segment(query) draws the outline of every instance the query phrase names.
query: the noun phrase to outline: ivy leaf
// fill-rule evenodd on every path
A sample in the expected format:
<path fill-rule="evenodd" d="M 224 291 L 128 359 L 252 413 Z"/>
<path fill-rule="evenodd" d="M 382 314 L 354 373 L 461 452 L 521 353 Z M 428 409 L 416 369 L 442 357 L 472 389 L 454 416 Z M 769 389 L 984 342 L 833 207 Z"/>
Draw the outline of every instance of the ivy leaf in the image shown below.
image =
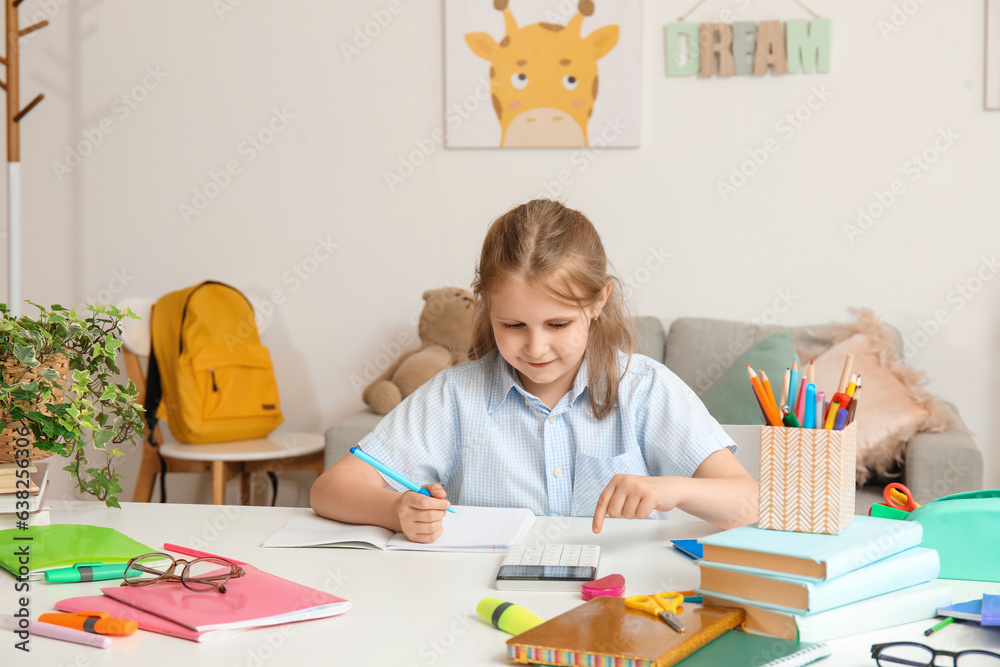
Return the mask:
<path fill-rule="evenodd" d="M 19 343 L 15 342 L 13 348 L 14 354 L 20 363 L 31 368 L 37 367 L 39 363 L 35 358 L 35 349 L 32 347 L 25 346 Z"/>
<path fill-rule="evenodd" d="M 93 441 L 94 445 L 97 449 L 104 450 L 108 442 L 113 438 L 113 431 L 95 430 L 93 433 Z"/>

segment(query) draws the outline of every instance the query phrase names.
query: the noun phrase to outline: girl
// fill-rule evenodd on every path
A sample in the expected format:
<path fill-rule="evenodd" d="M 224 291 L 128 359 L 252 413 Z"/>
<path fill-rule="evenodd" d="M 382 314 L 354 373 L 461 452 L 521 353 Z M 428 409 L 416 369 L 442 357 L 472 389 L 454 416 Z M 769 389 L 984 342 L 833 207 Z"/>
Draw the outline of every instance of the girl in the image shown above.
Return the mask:
<path fill-rule="evenodd" d="M 757 520 L 757 484 L 732 455 L 736 447 L 692 391 L 661 363 L 631 352 L 633 339 L 619 281 L 608 274 L 608 263 L 598 232 L 584 215 L 555 201 L 535 200 L 509 211 L 491 224 L 483 245 L 474 286 L 476 301 L 471 362 L 438 373 L 388 414 L 358 446 L 404 476 L 427 485 L 432 497 L 404 490 L 365 463 L 350 454 L 332 466 L 311 487 L 311 505 L 319 515 L 349 523 L 374 524 L 402 532 L 411 541 L 430 542 L 442 535 L 442 519 L 451 497 L 457 504 L 528 508 L 538 515 L 593 516 L 593 532 L 600 533 L 605 517 L 641 518 L 678 508 L 726 529 Z"/>

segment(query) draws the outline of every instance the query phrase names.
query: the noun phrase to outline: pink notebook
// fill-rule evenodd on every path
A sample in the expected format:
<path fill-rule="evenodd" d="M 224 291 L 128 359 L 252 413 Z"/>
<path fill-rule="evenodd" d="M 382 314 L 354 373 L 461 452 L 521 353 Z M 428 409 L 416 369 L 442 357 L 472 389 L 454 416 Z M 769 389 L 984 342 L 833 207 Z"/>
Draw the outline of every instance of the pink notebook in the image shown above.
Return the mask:
<path fill-rule="evenodd" d="M 119 601 L 174 622 L 198 632 L 217 630 L 237 630 L 333 616 L 345 612 L 350 606 L 350 602 L 316 589 L 293 582 L 244 564 L 245 576 L 227 581 L 225 594 L 214 591 L 202 592 L 191 591 L 178 582 L 157 584 L 143 587 L 116 586 L 101 589 L 103 593 Z"/>
<path fill-rule="evenodd" d="M 84 611 L 106 611 L 114 617 L 137 621 L 140 629 L 196 642 L 204 642 L 236 634 L 243 630 L 220 630 L 199 632 L 174 622 L 136 608 L 105 595 L 97 595 L 65 599 L 56 603 L 55 607 L 58 611 L 73 613 Z"/>

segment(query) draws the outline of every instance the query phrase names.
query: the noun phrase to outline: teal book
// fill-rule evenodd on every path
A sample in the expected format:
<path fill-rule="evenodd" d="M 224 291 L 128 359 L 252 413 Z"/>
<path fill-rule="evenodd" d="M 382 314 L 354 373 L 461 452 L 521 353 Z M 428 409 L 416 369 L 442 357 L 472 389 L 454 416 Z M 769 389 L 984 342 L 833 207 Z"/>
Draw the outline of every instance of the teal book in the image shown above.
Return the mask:
<path fill-rule="evenodd" d="M 816 613 L 936 579 L 940 570 L 940 561 L 936 550 L 919 547 L 914 547 L 828 581 L 815 581 L 726 564 L 698 561 L 701 571 L 701 586 L 696 589 L 697 593 L 735 602 L 746 602 L 774 610 L 798 613 Z"/>
<path fill-rule="evenodd" d="M 923 527 L 912 521 L 901 521 L 858 515 L 840 534 L 832 535 L 766 530 L 753 525 L 725 531 L 700 539 L 704 549 L 703 561 L 735 565 L 788 575 L 820 580 L 833 579 L 921 544 Z"/>

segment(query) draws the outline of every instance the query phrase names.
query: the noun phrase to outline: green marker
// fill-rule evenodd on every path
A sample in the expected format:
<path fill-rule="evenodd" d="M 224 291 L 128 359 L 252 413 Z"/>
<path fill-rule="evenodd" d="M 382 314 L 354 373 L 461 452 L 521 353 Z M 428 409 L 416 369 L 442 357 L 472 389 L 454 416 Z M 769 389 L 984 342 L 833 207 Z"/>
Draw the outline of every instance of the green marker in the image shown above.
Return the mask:
<path fill-rule="evenodd" d="M 947 617 L 942 621 L 937 624 L 928 630 L 924 631 L 924 636 L 929 636 L 945 627 L 956 620 L 952 617 Z"/>
<path fill-rule="evenodd" d="M 71 583 L 117 579 L 123 578 L 127 567 L 127 563 L 111 564 L 106 564 L 99 562 L 89 562 L 87 563 L 77 563 L 71 567 L 49 570 L 45 572 L 45 581 L 51 583 Z"/>

